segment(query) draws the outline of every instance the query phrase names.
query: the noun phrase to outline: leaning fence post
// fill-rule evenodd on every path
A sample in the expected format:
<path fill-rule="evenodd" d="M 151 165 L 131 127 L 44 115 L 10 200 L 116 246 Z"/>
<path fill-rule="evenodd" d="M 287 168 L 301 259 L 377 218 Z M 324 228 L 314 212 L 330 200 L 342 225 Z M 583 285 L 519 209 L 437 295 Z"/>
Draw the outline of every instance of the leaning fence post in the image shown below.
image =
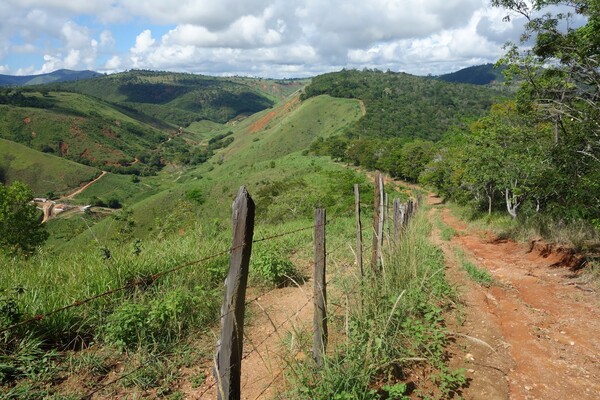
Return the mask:
<path fill-rule="evenodd" d="M 245 297 L 253 237 L 255 209 L 255 205 L 246 189 L 243 185 L 239 190 L 232 207 L 232 222 L 233 232 L 232 247 L 230 253 L 230 266 L 228 275 L 225 282 L 226 286 L 223 304 L 221 310 L 221 335 L 217 345 L 214 375 L 217 382 L 217 399 L 222 400 L 229 400 L 240 399 L 241 391 L 241 366 L 243 347 L 243 332 L 245 305 Z"/>
<path fill-rule="evenodd" d="M 360 212 L 361 212 L 360 203 L 360 198 L 359 185 L 355 183 L 354 187 L 355 201 L 356 227 L 357 237 L 356 236 L 357 244 L 357 249 L 356 253 L 357 263 L 361 276 L 365 275 L 364 274 L 363 269 L 362 241 L 362 226 Z"/>
<path fill-rule="evenodd" d="M 383 200 L 383 179 L 381 174 L 378 170 L 375 179 L 374 207 L 373 226 L 373 241 L 372 252 L 371 267 L 374 271 L 378 270 L 379 263 L 381 260 L 382 253 L 381 251 L 383 235 Z"/>
<path fill-rule="evenodd" d="M 313 358 L 318 366 L 322 366 L 323 360 L 323 354 L 326 348 L 328 333 L 327 327 L 326 302 L 326 283 L 325 279 L 326 261 L 326 244 L 325 235 L 326 213 L 325 209 L 315 209 L 314 214 L 314 288 L 313 297 L 314 307 L 313 330 L 313 349 L 312 347 Z"/>

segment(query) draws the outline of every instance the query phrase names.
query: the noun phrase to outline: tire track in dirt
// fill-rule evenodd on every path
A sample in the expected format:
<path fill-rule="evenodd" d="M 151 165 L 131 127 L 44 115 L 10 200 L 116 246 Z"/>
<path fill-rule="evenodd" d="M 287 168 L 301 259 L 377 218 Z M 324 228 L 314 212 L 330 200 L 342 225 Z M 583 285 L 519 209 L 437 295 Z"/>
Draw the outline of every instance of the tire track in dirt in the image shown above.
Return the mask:
<path fill-rule="evenodd" d="M 494 348 L 494 353 L 480 345 L 474 346 L 459 340 L 452 363 L 467 369 L 471 384 L 465 391 L 465 398 L 478 399 L 508 398 L 513 399 L 597 399 L 600 392 L 600 341 L 598 337 L 600 325 L 599 299 L 597 294 L 581 291 L 568 284 L 572 274 L 569 269 L 553 266 L 561 261 L 561 254 L 542 253 L 523 244 L 495 239 L 489 232 L 475 232 L 449 213 L 447 208 L 439 208 L 443 222 L 459 232 L 450 242 L 441 243 L 447 258 L 452 260 L 453 246 L 462 249 L 468 259 L 479 267 L 488 271 L 499 284 L 486 289 L 470 281 L 455 260 L 450 262 L 449 277 L 463 286 L 465 304 L 465 324 L 460 328 L 465 334 L 484 340 Z M 494 394 L 485 392 L 486 388 L 495 388 Z M 477 367 L 479 363 L 489 364 L 486 368 Z M 460 346 L 467 349 L 461 355 Z M 501 385 L 506 385 L 504 393 Z"/>

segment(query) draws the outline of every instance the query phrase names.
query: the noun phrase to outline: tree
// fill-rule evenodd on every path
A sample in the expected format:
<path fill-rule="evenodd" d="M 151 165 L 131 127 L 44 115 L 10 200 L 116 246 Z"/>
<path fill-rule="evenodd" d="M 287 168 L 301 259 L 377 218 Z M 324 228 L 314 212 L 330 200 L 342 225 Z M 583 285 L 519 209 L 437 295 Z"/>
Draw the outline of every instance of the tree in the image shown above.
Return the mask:
<path fill-rule="evenodd" d="M 556 145 L 561 145 L 560 139 L 573 133 L 586 132 L 586 135 L 579 135 L 580 141 L 571 147 L 572 157 L 583 156 L 600 163 L 600 2 L 595 0 L 491 0 L 494 6 L 506 8 L 510 13 L 526 17 L 527 23 L 521 39 L 524 49 L 514 44 L 509 44 L 509 50 L 502 62 L 509 65 L 508 74 L 525 80 L 518 95 L 521 108 L 533 112 L 540 118 L 550 121 L 554 124 L 554 141 Z M 573 12 L 565 13 L 553 13 L 553 6 L 570 7 Z M 575 16 L 585 19 L 586 23 L 574 29 L 572 21 Z M 534 37 L 534 45 L 530 48 L 526 43 Z M 511 14 L 504 18 L 510 20 Z"/>
<path fill-rule="evenodd" d="M 10 186 L 0 185 L 0 249 L 12 254 L 17 253 L 31 253 L 48 238 L 48 234 L 40 221 L 40 213 L 31 202 L 33 198 L 31 190 L 24 184 L 17 181 Z"/>

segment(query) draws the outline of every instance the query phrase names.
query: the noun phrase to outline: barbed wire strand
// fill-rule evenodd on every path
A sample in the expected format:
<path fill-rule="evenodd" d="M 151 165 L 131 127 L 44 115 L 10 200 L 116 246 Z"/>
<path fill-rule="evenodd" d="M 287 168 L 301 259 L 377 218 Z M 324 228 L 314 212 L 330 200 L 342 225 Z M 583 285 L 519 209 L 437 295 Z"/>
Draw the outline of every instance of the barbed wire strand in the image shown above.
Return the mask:
<path fill-rule="evenodd" d="M 149 285 L 162 276 L 173 273 L 190 266 L 202 263 L 227 254 L 246 245 L 242 244 L 197 260 L 184 263 L 170 269 L 156 273 L 144 279 L 137 279 L 127 284 L 81 300 L 78 300 L 70 304 L 53 310 L 43 314 L 38 314 L 31 318 L 11 325 L 5 328 L 0 329 L 0 334 L 14 329 L 18 327 L 42 320 L 48 317 L 66 310 L 84 305 L 90 302 L 125 290 L 136 286 L 145 285 Z M 272 240 L 297 233 L 306 230 L 314 228 L 314 224 L 313 226 L 282 233 L 268 237 L 253 240 L 254 243 Z"/>
<path fill-rule="evenodd" d="M 190 266 L 202 263 L 227 254 L 245 245 L 245 244 L 222 251 L 200 259 L 188 262 L 166 270 L 156 273 L 145 279 L 141 279 L 135 280 L 127 284 L 90 297 L 82 300 L 78 300 L 70 304 L 12 325 L 0 330 L 0 334 L 5 332 L 46 318 L 53 315 L 69 309 L 81 306 L 97 299 L 111 295 L 139 285 L 147 285 L 152 283 L 161 277 L 178 271 Z M 324 224 L 317 226 L 313 225 L 274 235 L 253 240 L 252 243 L 257 243 L 272 240 L 304 231 L 329 224 L 333 221 L 329 220 Z M 99 387 L 84 396 L 83 398 L 89 398 L 94 394 L 120 381 L 142 369 L 150 365 L 151 361 L 140 365 L 139 367 L 128 373 L 123 375 L 118 378 Z M 242 359 L 246 359 L 251 354 L 282 327 L 287 322 L 294 317 L 314 299 L 314 294 L 303 306 L 281 324 L 270 334 L 259 343 L 251 352 L 246 354 Z M 244 303 L 247 305 L 257 300 L 271 292 L 277 290 L 277 287 L 267 292 L 262 293 L 254 298 Z M 326 257 L 343 246 L 342 245 L 337 248 L 326 253 Z M 225 314 L 213 322 L 215 323 L 228 314 Z"/>
<path fill-rule="evenodd" d="M 245 245 L 243 244 L 235 248 L 212 255 L 201 260 L 190 262 L 156 274 L 151 276 L 152 281 L 169 273 L 175 272 L 188 266 L 209 260 L 223 255 Z M 276 239 L 288 235 L 294 234 L 306 230 L 326 225 L 331 222 L 329 221 L 324 224 L 314 225 L 275 235 L 254 240 L 253 243 Z M 122 376 L 98 388 L 84 396 L 83 398 L 90 398 L 90 396 L 105 388 L 150 365 L 150 361 L 142 365 L 129 373 Z M 266 292 L 261 293 L 254 298 L 246 301 L 244 305 L 247 305 L 258 300 L 262 297 L 278 289 L 279 288 L 274 288 Z M 214 320 L 212 323 L 216 323 L 224 317 L 233 312 L 233 309 L 227 313 Z M 117 288 L 103 294 L 106 295 L 116 291 L 125 289 L 126 287 L 122 288 Z M 98 297 L 86 299 L 86 302 L 91 301 Z M 62 310 L 62 309 L 53 310 L 53 314 Z M 266 339 L 257 345 L 257 346 L 261 346 L 265 341 Z M 75 306 L 75 303 L 68 306 L 70 308 Z M 296 316 L 300 310 L 298 310 L 292 317 Z M 303 308 L 309 303 L 307 302 L 302 308 Z M 31 319 L 35 321 L 39 319 Z M 283 322 L 288 322 L 289 319 Z M 148 283 L 145 281 L 141 283 Z M 268 339 L 272 334 L 267 337 Z M 127 285 L 131 286 L 132 284 Z"/>

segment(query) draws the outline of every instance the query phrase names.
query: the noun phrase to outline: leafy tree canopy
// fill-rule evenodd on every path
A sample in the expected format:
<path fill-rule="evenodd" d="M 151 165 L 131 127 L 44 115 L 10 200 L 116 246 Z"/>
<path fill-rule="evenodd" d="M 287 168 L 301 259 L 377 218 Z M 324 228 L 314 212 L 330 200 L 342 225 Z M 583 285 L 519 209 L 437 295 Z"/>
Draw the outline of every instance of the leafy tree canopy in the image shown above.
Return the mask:
<path fill-rule="evenodd" d="M 554 126 L 554 141 L 558 146 L 561 140 L 569 140 L 569 136 L 575 135 L 579 137 L 578 143 L 571 142 L 571 157 L 576 158 L 586 157 L 600 163 L 600 3 L 596 0 L 493 0 L 492 4 L 498 7 L 504 7 L 509 13 L 505 18 L 509 20 L 515 14 L 524 16 L 528 21 L 521 39 L 522 44 L 533 39 L 534 43 L 533 47 L 509 44 L 508 52 L 502 62 L 509 65 L 508 73 L 509 77 L 519 77 L 525 81 L 518 96 L 521 111 L 530 113 L 532 117 L 553 121 Z M 586 22 L 578 27 L 573 27 L 575 17 Z M 556 6 L 561 6 L 560 10 L 570 9 L 570 12 L 556 12 Z"/>
<path fill-rule="evenodd" d="M 42 244 L 47 239 L 48 235 L 44 227 L 40 222 L 40 213 L 31 202 L 33 197 L 30 189 L 24 184 L 18 181 L 9 186 L 0 185 L 0 249 L 12 254 L 17 253 L 32 253 L 38 245 Z"/>

